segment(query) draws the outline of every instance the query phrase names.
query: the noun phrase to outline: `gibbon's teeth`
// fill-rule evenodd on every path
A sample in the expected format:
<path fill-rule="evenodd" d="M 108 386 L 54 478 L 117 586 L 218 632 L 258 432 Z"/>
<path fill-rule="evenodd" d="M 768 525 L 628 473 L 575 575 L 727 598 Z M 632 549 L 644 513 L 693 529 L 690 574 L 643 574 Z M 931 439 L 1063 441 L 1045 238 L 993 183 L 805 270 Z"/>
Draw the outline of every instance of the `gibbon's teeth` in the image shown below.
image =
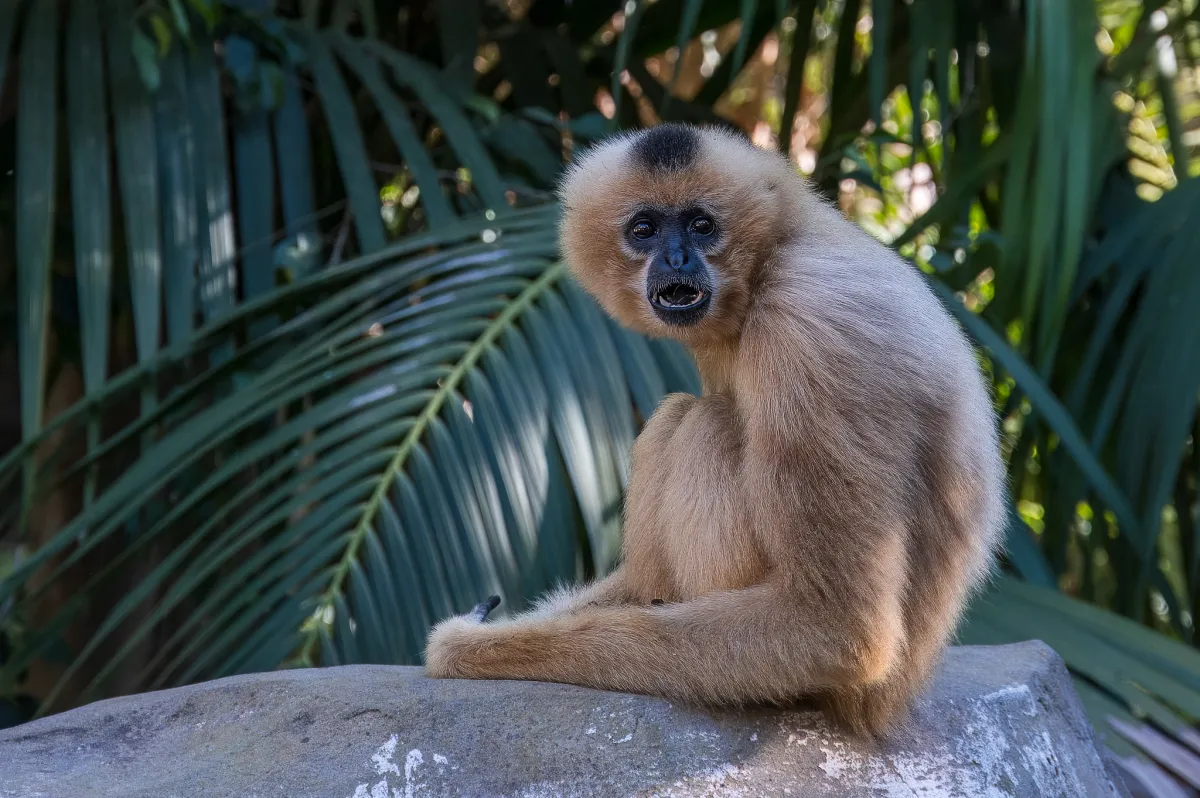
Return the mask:
<path fill-rule="evenodd" d="M 654 294 L 652 298 L 655 303 L 666 309 L 673 309 L 688 308 L 694 306 L 700 302 L 706 297 L 705 292 L 697 289 L 692 289 L 682 286 L 675 286 L 669 289 L 675 298 L 666 298 L 661 291 Z M 686 297 L 679 296 L 680 292 L 679 287 L 692 292 Z M 683 301 L 676 301 L 678 299 Z"/>

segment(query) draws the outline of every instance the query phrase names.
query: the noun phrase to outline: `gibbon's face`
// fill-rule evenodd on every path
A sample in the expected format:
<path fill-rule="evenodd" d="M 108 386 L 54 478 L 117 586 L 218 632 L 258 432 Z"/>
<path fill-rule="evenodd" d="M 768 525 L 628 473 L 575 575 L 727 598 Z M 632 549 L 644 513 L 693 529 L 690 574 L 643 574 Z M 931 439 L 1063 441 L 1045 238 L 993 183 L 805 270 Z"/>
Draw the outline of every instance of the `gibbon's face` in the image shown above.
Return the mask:
<path fill-rule="evenodd" d="M 614 318 L 635 330 L 695 343 L 736 334 L 748 306 L 749 288 L 757 268 L 768 256 L 778 237 L 780 164 L 746 140 L 725 132 L 671 124 L 604 141 L 574 163 L 561 189 L 564 208 L 561 237 L 564 253 L 574 276 Z"/>
<path fill-rule="evenodd" d="M 625 228 L 624 243 L 632 259 L 644 261 L 645 266 L 644 293 L 651 310 L 664 324 L 682 327 L 694 326 L 702 320 L 709 309 L 715 284 L 714 275 L 707 259 L 718 251 L 722 234 L 711 213 L 702 206 L 658 206 L 648 203 L 639 207 Z"/>

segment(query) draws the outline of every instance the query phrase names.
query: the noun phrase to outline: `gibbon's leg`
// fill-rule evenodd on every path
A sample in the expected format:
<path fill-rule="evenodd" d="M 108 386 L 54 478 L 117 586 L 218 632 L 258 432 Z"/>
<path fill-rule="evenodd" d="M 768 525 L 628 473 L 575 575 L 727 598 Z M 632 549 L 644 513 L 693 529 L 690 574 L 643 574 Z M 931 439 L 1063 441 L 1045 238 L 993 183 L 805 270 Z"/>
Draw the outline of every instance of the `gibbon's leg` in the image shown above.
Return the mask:
<path fill-rule="evenodd" d="M 683 701 L 712 704 L 784 702 L 832 688 L 881 683 L 899 652 L 900 643 L 881 628 L 874 634 L 855 635 L 846 631 L 854 625 L 838 623 L 827 614 L 807 618 L 800 601 L 783 585 L 764 583 L 744 589 L 711 593 L 681 604 L 592 607 L 570 614 L 484 624 L 464 615 L 442 622 L 431 633 L 426 654 L 427 671 L 435 678 L 515 679 L 567 683 L 607 690 L 657 695 Z M 828 619 L 824 624 L 813 622 L 822 616 Z"/>

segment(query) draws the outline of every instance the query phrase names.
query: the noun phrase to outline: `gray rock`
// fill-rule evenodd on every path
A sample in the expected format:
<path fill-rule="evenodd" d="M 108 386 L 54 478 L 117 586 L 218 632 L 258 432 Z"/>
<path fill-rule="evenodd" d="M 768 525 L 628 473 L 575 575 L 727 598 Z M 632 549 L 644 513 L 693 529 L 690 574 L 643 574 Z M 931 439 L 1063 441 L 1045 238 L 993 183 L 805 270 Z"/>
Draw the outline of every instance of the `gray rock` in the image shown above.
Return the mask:
<path fill-rule="evenodd" d="M 0 732 L 0 795 L 10 798 L 101 796 L 143 797 L 407 798 L 427 795 L 484 796 L 839 796 L 981 796 L 1126 796 L 1118 778 L 1108 775 L 1062 661 L 1041 642 L 951 649 L 907 728 L 883 747 L 850 740 L 831 731 L 819 713 L 808 711 L 705 712 L 682 708 L 663 700 L 549 684 L 427 680 L 416 667 L 355 666 L 246 675 L 154 693 L 107 700 Z"/>

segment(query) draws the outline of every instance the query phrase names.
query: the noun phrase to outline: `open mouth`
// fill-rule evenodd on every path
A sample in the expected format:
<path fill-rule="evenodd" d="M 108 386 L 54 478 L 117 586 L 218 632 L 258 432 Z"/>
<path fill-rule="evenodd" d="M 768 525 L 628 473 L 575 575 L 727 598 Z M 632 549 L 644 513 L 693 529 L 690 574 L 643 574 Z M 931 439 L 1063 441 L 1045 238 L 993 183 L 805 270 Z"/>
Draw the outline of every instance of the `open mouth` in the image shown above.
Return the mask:
<path fill-rule="evenodd" d="M 698 285 L 692 283 L 671 281 L 648 286 L 647 298 L 653 312 L 663 323 L 673 326 L 690 326 L 696 324 L 706 315 L 712 296 L 711 292 L 703 282 Z"/>
<path fill-rule="evenodd" d="M 651 294 L 650 299 L 651 303 L 660 309 L 671 311 L 692 310 L 697 308 L 709 298 L 707 292 L 681 282 L 667 285 Z"/>

